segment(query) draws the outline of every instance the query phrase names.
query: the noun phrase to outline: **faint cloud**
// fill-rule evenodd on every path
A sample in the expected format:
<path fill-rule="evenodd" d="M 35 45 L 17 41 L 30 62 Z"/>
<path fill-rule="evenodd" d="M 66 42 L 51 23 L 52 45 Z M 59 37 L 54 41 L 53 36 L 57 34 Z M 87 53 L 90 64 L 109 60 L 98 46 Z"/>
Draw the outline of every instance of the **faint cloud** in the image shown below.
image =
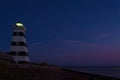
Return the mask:
<path fill-rule="evenodd" d="M 113 36 L 113 34 L 102 34 L 94 36 L 91 38 L 96 39 L 103 39 L 112 38 Z"/>
<path fill-rule="evenodd" d="M 34 42 L 36 43 L 32 43 L 32 45 L 40 45 L 44 43 L 39 42 Z"/>
<path fill-rule="evenodd" d="M 63 49 L 71 49 L 75 48 L 73 49 L 77 48 L 76 49 L 84 47 L 98 47 L 103 45 L 96 43 L 91 43 L 85 42 L 87 43 L 77 40 L 71 40 L 59 38 L 55 39 L 54 39 L 42 42 L 38 42 L 32 43 L 32 46 L 37 47 L 38 49 L 38 47 L 42 49 L 49 49 L 50 51 L 50 49 L 54 50 L 55 49 L 60 49 L 58 50 Z"/>
<path fill-rule="evenodd" d="M 99 44 L 95 43 L 91 43 L 85 42 L 87 43 L 76 40 L 63 40 L 64 44 L 73 46 L 80 47 L 96 47 L 101 45 Z"/>

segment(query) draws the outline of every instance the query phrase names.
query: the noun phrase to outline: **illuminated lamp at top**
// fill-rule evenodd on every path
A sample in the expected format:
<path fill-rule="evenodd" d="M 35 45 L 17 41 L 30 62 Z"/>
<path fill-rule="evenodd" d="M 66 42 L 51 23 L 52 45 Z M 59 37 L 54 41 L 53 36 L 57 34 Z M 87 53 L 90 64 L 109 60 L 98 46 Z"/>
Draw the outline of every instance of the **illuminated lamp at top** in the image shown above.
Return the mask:
<path fill-rule="evenodd" d="M 16 23 L 16 26 L 23 27 L 23 24 L 21 23 Z"/>

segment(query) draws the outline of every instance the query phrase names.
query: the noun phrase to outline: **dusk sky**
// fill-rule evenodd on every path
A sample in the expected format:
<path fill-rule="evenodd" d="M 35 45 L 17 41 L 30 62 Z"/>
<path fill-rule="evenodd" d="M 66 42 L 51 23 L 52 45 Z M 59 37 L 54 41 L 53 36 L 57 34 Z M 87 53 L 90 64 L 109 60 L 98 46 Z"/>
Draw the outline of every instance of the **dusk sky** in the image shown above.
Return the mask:
<path fill-rule="evenodd" d="M 24 25 L 26 28 L 26 38 L 28 45 L 30 58 L 32 62 L 40 62 L 45 61 L 51 64 L 62 65 L 82 66 L 83 65 L 120 65 L 120 0 L 0 0 L 0 51 L 8 52 L 10 49 L 10 45 L 12 37 L 12 29 L 15 24 L 17 21 L 21 21 Z"/>

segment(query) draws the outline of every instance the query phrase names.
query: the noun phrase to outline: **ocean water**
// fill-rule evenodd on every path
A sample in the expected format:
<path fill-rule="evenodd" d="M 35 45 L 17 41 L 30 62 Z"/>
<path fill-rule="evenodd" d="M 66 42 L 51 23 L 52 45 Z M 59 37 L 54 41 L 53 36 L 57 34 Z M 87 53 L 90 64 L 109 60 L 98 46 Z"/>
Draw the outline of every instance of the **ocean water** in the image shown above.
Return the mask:
<path fill-rule="evenodd" d="M 86 66 L 82 67 L 84 66 L 80 67 L 76 66 L 78 67 L 63 67 L 65 68 L 75 70 L 82 72 L 94 73 L 97 74 L 109 76 L 113 77 L 120 78 L 120 66 Z"/>

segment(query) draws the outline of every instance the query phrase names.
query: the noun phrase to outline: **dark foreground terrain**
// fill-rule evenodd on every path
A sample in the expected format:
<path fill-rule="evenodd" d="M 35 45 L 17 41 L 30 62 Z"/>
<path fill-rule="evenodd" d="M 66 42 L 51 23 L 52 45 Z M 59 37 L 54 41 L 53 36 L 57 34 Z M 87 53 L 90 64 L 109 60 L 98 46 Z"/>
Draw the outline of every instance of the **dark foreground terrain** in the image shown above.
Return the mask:
<path fill-rule="evenodd" d="M 88 73 L 78 72 L 73 70 L 65 69 L 60 68 L 56 66 L 45 66 L 31 65 L 25 64 L 27 65 L 23 64 L 19 65 L 11 64 L 0 64 L 0 80 L 120 80 L 120 79 L 109 77 L 104 76 L 100 75 L 97 75 Z"/>

